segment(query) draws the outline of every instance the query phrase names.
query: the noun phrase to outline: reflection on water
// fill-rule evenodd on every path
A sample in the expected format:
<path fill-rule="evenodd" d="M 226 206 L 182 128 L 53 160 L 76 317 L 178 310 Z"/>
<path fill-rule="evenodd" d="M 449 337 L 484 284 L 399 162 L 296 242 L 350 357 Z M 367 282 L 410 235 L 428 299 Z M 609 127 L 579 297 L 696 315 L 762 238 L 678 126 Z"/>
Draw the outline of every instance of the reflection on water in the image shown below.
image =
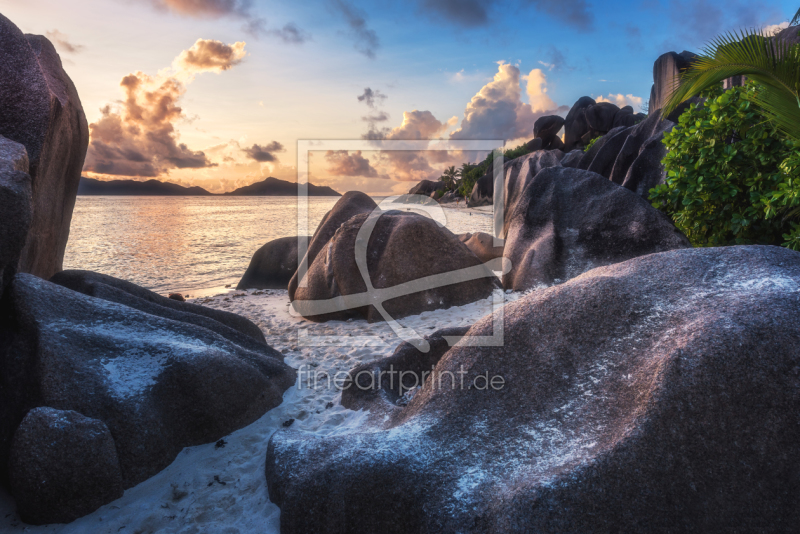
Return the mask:
<path fill-rule="evenodd" d="M 64 263 L 64 269 L 87 269 L 124 279 L 163 294 L 172 291 L 188 293 L 194 296 L 217 293 L 227 284 L 235 286 L 247 267 L 254 252 L 268 240 L 297 235 L 297 213 L 296 198 L 289 197 L 109 197 L 79 196 L 76 201 Z M 485 214 L 446 209 L 447 227 L 456 233 L 480 231 L 491 232 L 491 217 Z M 311 234 L 338 197 L 312 197 L 308 199 L 309 227 Z"/>

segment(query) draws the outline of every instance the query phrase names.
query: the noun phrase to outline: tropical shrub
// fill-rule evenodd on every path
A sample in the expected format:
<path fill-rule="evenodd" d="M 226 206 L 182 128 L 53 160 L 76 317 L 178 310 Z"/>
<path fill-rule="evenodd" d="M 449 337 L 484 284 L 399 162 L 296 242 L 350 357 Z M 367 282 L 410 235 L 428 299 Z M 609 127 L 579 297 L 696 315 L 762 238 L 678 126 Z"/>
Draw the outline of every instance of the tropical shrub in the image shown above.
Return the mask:
<path fill-rule="evenodd" d="M 763 88 L 751 82 L 744 87 L 736 87 L 724 92 L 718 87 L 704 92 L 705 104 L 693 104 L 681 116 L 675 128 L 663 136 L 668 152 L 663 161 L 667 174 L 666 183 L 650 190 L 650 198 L 654 206 L 669 215 L 695 246 L 714 246 L 757 243 L 789 246 L 800 250 L 800 226 L 794 223 L 800 204 L 800 144 L 779 131 L 775 123 L 768 120 L 760 107 L 755 104 L 753 95 Z"/>

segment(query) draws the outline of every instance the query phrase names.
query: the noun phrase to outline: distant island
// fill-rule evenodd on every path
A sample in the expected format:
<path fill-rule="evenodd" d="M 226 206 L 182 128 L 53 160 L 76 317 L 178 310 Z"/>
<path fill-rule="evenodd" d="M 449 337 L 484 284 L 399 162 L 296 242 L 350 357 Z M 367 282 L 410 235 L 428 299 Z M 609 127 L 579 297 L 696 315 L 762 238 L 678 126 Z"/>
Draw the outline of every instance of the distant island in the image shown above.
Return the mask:
<path fill-rule="evenodd" d="M 210 192 L 198 186 L 188 187 L 168 182 L 163 182 L 153 179 L 145 181 L 125 180 L 118 180 L 104 181 L 81 176 L 77 195 L 98 196 L 297 196 L 297 183 L 271 178 L 218 195 Z M 318 186 L 308 183 L 308 196 L 341 196 L 341 194 L 326 186 Z"/>

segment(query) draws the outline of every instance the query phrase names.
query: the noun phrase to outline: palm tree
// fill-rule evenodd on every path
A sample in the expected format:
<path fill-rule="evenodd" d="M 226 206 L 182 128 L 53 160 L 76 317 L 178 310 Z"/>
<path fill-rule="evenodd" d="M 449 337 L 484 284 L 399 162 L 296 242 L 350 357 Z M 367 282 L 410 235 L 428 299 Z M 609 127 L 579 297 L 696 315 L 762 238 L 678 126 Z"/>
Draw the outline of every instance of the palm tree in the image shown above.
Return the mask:
<path fill-rule="evenodd" d="M 714 39 L 693 62 L 675 83 L 672 93 L 663 110 L 664 117 L 675 109 L 679 104 L 707 89 L 717 86 L 724 80 L 733 76 L 746 76 L 761 86 L 756 93 L 749 97 L 777 127 L 787 135 L 800 143 L 800 45 L 794 45 L 784 40 L 766 38 L 757 31 L 753 30 L 748 32 L 728 33 Z M 794 18 L 800 20 L 800 9 Z"/>
<path fill-rule="evenodd" d="M 442 180 L 444 181 L 447 188 L 451 190 L 455 184 L 458 173 L 455 168 L 455 166 L 449 166 L 444 172 L 442 176 Z"/>

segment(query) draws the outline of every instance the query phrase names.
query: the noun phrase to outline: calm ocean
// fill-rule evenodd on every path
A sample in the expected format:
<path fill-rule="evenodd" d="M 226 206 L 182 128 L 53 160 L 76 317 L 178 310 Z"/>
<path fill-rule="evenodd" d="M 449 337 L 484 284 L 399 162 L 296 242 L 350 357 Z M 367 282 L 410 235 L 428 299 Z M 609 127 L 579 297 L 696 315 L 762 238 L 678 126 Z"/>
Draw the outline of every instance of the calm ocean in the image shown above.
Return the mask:
<path fill-rule="evenodd" d="M 297 235 L 297 206 L 295 197 L 112 197 L 78 196 L 74 211 L 63 269 L 86 269 L 127 280 L 162 294 L 174 291 L 198 297 L 222 293 L 226 284 L 235 286 L 247 267 L 254 252 L 265 243 L 277 238 Z M 491 216 L 487 213 L 470 213 L 465 210 L 445 209 L 446 226 L 455 233 L 482 231 L 491 232 Z M 308 201 L 310 235 L 339 197 L 311 197 Z M 373 197 L 378 202 L 384 197 Z"/>

